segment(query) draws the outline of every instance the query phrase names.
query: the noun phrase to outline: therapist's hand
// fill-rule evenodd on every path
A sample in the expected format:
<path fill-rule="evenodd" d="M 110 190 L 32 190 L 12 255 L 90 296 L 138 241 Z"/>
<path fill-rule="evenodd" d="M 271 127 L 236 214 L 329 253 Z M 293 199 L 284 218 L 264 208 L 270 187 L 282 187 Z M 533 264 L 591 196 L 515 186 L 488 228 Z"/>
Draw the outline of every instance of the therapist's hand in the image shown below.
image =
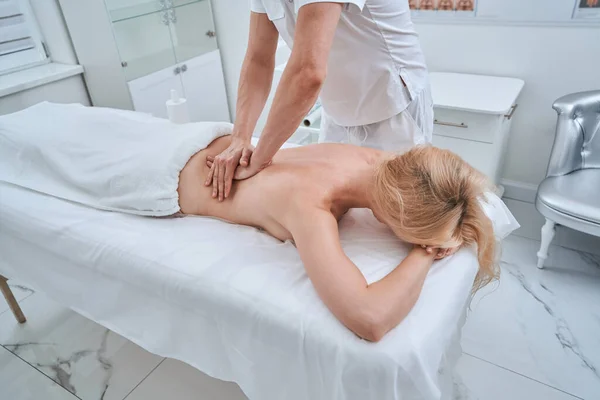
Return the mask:
<path fill-rule="evenodd" d="M 251 160 L 249 166 L 245 167 L 241 167 L 237 169 L 234 175 L 234 179 L 238 180 L 242 180 L 247 179 L 255 175 L 262 170 L 272 164 L 272 160 L 265 163 L 261 163 L 256 160 Z"/>
<path fill-rule="evenodd" d="M 254 148 L 249 141 L 241 138 L 232 137 L 229 147 L 215 157 L 210 157 L 210 163 L 207 157 L 207 165 L 211 168 L 204 185 L 213 187 L 212 197 L 222 201 L 229 196 L 234 175 L 239 166 L 245 167 L 249 165 Z"/>
<path fill-rule="evenodd" d="M 247 179 L 255 175 L 262 170 L 272 164 L 272 160 L 266 163 L 260 164 L 257 162 L 253 162 L 251 161 L 249 166 L 245 167 L 241 166 L 236 169 L 234 176 L 234 180 L 242 180 Z M 214 163 L 215 157 L 209 156 L 208 155 L 206 163 L 209 168 L 213 168 L 212 167 Z"/>

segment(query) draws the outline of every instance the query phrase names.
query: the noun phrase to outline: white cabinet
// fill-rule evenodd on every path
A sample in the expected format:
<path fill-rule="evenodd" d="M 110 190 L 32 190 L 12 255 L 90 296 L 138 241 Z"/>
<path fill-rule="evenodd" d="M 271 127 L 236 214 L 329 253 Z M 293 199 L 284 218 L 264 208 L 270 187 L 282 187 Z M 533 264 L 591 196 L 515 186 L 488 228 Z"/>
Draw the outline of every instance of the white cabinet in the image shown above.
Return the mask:
<path fill-rule="evenodd" d="M 170 98 L 171 89 L 175 89 L 180 96 L 183 96 L 183 87 L 180 74 L 176 70 L 178 67 L 171 66 L 129 82 L 128 83 L 130 93 L 135 111 L 145 112 L 157 117 L 167 118 L 166 100 Z"/>
<path fill-rule="evenodd" d="M 449 73 L 431 73 L 430 77 L 434 106 L 434 122 L 433 145 L 453 151 L 474 167 L 490 177 L 496 185 L 500 180 L 509 133 L 513 115 L 517 107 L 516 101 L 524 84 L 522 80 L 511 78 Z M 503 193 L 503 188 L 499 186 L 499 191 Z"/>
<path fill-rule="evenodd" d="M 168 118 L 165 103 L 170 96 L 170 90 L 175 89 L 182 96 L 186 97 L 191 121 L 230 121 L 229 113 L 219 51 L 215 50 L 209 53 L 193 58 L 183 63 L 160 70 L 129 82 L 128 84 L 135 111 L 150 113 L 158 117 Z"/>
<path fill-rule="evenodd" d="M 229 121 L 230 118 L 220 55 L 218 49 L 204 55 L 190 59 L 181 65 L 182 71 L 181 76 L 183 83 L 183 88 L 184 94 L 187 99 L 189 112 L 191 121 Z"/>
<path fill-rule="evenodd" d="M 230 121 L 224 80 L 210 0 L 59 0 L 80 64 L 84 66 L 86 83 L 93 105 L 129 109 L 150 113 L 159 117 L 167 117 L 165 103 L 170 97 L 170 90 L 175 89 L 188 100 L 191 121 L 211 120 Z"/>

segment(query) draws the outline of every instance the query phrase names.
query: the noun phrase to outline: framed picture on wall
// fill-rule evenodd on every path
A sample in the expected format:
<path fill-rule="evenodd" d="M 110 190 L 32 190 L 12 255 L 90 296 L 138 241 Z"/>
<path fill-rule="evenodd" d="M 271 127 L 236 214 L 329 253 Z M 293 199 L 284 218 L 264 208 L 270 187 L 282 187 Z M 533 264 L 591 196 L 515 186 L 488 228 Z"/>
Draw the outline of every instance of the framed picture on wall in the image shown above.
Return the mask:
<path fill-rule="evenodd" d="M 573 18 L 576 19 L 596 19 L 600 20 L 600 0 L 579 0 L 574 11 Z"/>
<path fill-rule="evenodd" d="M 445 18 L 443 17 L 451 18 L 455 16 L 456 7 L 455 9 L 456 1 L 454 0 L 435 0 L 435 11 L 438 18 Z"/>
<path fill-rule="evenodd" d="M 463 23 L 470 24 L 474 23 L 510 25 L 514 24 L 521 25 L 586 25 L 600 28 L 600 0 L 409 0 L 411 14 L 416 22 L 425 21 L 431 23 Z"/>
<path fill-rule="evenodd" d="M 473 0 L 454 0 L 455 2 L 455 9 L 458 11 L 462 11 L 471 12 L 475 11 L 475 1 Z"/>
<path fill-rule="evenodd" d="M 476 9 L 476 0 L 454 0 L 456 13 L 457 17 L 474 17 Z"/>
<path fill-rule="evenodd" d="M 435 11 L 436 9 L 436 5 L 437 5 L 435 0 L 419 0 L 419 4 L 418 9 L 421 11 Z"/>
<path fill-rule="evenodd" d="M 449 17 L 464 17 L 475 16 L 476 4 L 476 0 L 409 0 L 409 5 L 412 15 L 415 16 L 440 18 Z"/>

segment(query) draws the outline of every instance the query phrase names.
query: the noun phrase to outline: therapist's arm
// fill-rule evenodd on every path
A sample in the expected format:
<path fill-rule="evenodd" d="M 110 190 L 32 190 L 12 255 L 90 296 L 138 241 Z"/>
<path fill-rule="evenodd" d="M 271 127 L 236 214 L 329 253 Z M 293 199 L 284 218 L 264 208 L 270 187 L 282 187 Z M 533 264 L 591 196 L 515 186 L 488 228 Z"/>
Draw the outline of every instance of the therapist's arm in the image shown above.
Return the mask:
<path fill-rule="evenodd" d="M 213 185 L 213 197 L 222 200 L 229 195 L 234 173 L 238 165 L 247 166 L 251 157 L 253 147 L 250 142 L 256 123 L 263 109 L 270 92 L 275 64 L 275 58 L 278 36 L 277 30 L 266 14 L 252 12 L 250 22 L 249 41 L 239 80 L 235 119 L 231 143 L 229 147 L 214 158 L 214 163 L 205 182 L 206 186 Z"/>
<path fill-rule="evenodd" d="M 251 158 L 250 165 L 246 168 L 238 168 L 235 175 L 236 179 L 244 179 L 255 174 L 267 165 L 286 140 L 294 133 L 316 100 L 326 77 L 328 57 L 342 9 L 342 4 L 336 3 L 313 3 L 301 7 L 298 14 L 292 53 L 279 83 L 269 115 L 257 146 Z"/>
<path fill-rule="evenodd" d="M 406 258 L 390 273 L 379 281 L 368 284 L 361 272 L 344 253 L 340 243 L 337 221 L 329 211 L 316 209 L 305 212 L 290 225 L 293 237 L 307 273 L 317 292 L 323 301 L 335 316 L 347 327 L 359 336 L 370 341 L 378 341 L 406 317 L 418 299 L 426 277 L 437 254 L 415 245 Z"/>

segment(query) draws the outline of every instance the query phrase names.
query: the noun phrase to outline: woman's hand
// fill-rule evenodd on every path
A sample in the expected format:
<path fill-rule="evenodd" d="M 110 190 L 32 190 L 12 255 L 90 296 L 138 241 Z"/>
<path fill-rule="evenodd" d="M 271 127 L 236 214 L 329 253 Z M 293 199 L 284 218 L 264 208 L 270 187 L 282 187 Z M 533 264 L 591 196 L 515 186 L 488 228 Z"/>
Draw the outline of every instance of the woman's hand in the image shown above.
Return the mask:
<path fill-rule="evenodd" d="M 447 248 L 442 248 L 438 249 L 438 252 L 435 258 L 435 260 L 440 260 L 444 258 L 449 257 L 456 253 L 460 248 L 462 246 L 455 246 L 457 247 Z"/>
<path fill-rule="evenodd" d="M 232 137 L 229 147 L 215 157 L 207 158 L 207 165 L 211 168 L 205 182 L 205 186 L 213 185 L 213 190 L 212 197 L 222 201 L 229 196 L 229 195 L 236 170 L 239 170 L 238 166 L 245 167 L 249 165 L 254 147 L 250 144 L 249 140 L 245 140 L 240 138 Z"/>
<path fill-rule="evenodd" d="M 419 246 L 424 249 L 428 254 L 433 254 L 437 252 L 434 259 L 436 260 L 440 260 L 447 257 L 451 256 L 457 252 L 460 248 L 462 246 L 458 246 L 450 248 L 438 248 L 430 246 L 422 245 Z"/>

